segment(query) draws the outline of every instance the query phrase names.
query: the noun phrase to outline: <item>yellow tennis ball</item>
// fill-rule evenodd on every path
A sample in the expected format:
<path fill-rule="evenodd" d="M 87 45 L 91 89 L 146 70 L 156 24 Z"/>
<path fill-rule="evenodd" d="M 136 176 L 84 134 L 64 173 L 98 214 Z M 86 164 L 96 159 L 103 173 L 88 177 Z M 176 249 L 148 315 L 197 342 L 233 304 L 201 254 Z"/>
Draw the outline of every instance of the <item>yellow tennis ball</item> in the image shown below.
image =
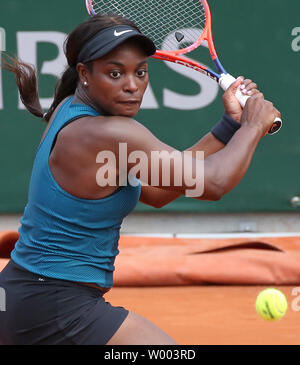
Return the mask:
<path fill-rule="evenodd" d="M 256 310 L 259 315 L 264 319 L 269 321 L 273 321 L 281 319 L 285 314 L 287 310 L 288 304 L 285 295 L 279 290 L 272 288 L 267 288 L 259 293 L 256 300 Z"/>

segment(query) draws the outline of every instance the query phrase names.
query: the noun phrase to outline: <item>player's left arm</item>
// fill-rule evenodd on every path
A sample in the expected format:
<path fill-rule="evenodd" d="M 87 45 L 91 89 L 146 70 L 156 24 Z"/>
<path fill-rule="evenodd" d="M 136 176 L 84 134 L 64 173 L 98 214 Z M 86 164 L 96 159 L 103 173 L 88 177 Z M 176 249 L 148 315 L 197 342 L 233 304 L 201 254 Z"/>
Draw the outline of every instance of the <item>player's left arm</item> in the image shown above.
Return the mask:
<path fill-rule="evenodd" d="M 165 190 L 151 186 L 142 186 L 140 198 L 140 202 L 152 206 L 156 208 L 160 208 L 170 203 L 182 195 L 175 192 Z M 235 97 L 236 88 L 241 84 L 237 80 L 236 85 L 232 85 L 223 95 L 223 101 L 226 113 L 239 122 L 242 113 L 242 109 L 239 103 Z M 225 147 L 225 144 L 218 140 L 213 134 L 209 132 L 194 146 L 189 149 L 195 151 L 204 151 L 204 158 L 206 158 L 210 155 L 215 153 Z M 243 93 L 248 94 L 249 91 L 253 95 L 258 92 L 256 84 L 252 82 L 252 80 L 247 79 L 243 81 L 245 91 Z"/>
<path fill-rule="evenodd" d="M 172 191 L 164 190 L 156 187 L 150 186 L 142 186 L 141 190 L 140 201 L 145 204 L 152 206 L 156 208 L 160 208 L 170 203 L 182 195 Z M 197 145 L 197 148 L 202 151 L 204 151 L 204 158 L 206 158 L 210 155 L 217 152 L 222 149 L 225 145 L 213 136 L 210 132 L 202 138 Z"/>

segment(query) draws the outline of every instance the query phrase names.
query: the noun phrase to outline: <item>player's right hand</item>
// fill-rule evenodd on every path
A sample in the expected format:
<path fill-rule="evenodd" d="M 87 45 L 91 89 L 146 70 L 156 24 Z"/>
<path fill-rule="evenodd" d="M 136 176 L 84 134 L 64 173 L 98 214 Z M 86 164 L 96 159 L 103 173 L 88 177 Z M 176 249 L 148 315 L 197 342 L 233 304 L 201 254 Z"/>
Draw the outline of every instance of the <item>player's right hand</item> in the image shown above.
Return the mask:
<path fill-rule="evenodd" d="M 241 124 L 246 124 L 252 127 L 258 128 L 261 132 L 264 137 L 273 125 L 274 121 L 277 117 L 281 118 L 281 113 L 274 107 L 273 103 L 264 99 L 264 95 L 262 93 L 258 93 L 249 98 L 243 111 L 241 118 Z"/>

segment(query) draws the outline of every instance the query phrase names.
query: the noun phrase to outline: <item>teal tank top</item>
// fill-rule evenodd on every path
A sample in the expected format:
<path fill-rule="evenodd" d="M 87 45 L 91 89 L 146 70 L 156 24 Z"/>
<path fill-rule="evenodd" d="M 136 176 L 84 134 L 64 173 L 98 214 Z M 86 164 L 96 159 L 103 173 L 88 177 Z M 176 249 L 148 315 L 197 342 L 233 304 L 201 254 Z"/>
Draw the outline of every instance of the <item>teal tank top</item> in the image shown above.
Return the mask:
<path fill-rule="evenodd" d="M 66 125 L 83 116 L 98 116 L 98 112 L 86 105 L 72 104 L 73 97 L 70 97 L 59 109 L 37 151 L 33 167 L 29 189 L 28 201 L 23 214 L 19 231 L 20 236 L 11 255 L 12 260 L 29 271 L 43 276 L 72 281 L 83 282 L 92 282 L 102 287 L 110 288 L 113 284 L 113 275 L 115 259 L 119 252 L 118 245 L 122 221 L 135 207 L 140 197 L 141 185 L 138 179 L 134 184 L 121 187 L 110 196 L 95 200 L 82 199 L 75 196 L 62 189 L 54 179 L 49 166 L 49 157 L 58 132 Z"/>

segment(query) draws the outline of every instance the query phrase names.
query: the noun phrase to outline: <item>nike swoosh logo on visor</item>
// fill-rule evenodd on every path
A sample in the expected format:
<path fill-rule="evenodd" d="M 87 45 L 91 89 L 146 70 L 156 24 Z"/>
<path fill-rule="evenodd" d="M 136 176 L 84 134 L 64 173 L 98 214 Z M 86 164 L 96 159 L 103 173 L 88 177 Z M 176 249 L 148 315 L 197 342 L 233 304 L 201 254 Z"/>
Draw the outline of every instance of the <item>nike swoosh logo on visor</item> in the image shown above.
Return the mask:
<path fill-rule="evenodd" d="M 118 37 L 128 32 L 132 32 L 134 30 L 127 30 L 119 32 L 118 33 L 115 29 L 114 34 L 117 38 Z"/>

